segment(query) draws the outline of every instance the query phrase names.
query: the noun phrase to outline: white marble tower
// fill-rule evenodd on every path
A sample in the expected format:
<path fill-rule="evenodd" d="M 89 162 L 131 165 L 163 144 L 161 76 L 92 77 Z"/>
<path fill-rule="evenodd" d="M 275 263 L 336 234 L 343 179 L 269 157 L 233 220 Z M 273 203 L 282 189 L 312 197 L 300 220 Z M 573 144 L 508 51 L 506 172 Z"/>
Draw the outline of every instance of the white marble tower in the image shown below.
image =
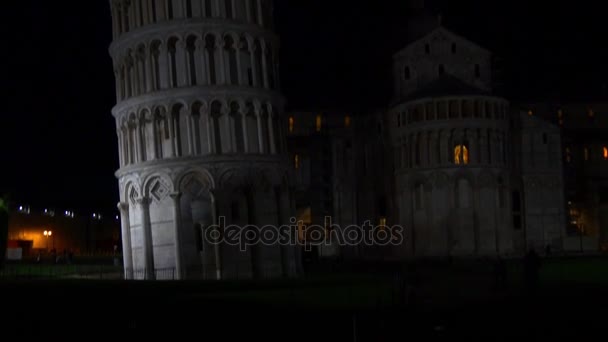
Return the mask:
<path fill-rule="evenodd" d="M 295 274 L 298 263 L 296 248 L 276 245 L 256 245 L 245 252 L 226 244 L 211 244 L 203 238 L 208 232 L 207 228 L 225 218 L 225 224 L 286 225 L 294 210 L 290 186 L 291 182 L 285 151 L 283 99 L 278 90 L 278 38 L 272 31 L 272 0 L 112 0 L 113 40 L 110 49 L 115 71 L 117 104 L 113 109 L 118 136 L 120 167 L 116 174 L 119 180 L 125 277 L 139 279 L 183 279 L 201 276 L 207 279 L 219 279 L 287 276 Z"/>

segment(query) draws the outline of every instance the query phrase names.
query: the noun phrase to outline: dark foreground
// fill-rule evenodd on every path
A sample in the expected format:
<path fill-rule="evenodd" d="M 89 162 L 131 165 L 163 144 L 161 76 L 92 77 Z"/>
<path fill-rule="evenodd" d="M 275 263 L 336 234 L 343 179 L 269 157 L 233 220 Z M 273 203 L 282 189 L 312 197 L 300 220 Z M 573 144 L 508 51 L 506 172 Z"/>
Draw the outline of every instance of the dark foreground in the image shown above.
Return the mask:
<path fill-rule="evenodd" d="M 229 341 L 238 338 L 292 341 L 369 341 L 483 339 L 490 341 L 538 338 L 545 340 L 577 340 L 588 337 L 605 336 L 608 319 L 608 288 L 603 278 L 608 269 L 601 269 L 605 264 L 602 260 L 597 271 L 591 267 L 591 279 L 579 274 L 573 279 L 556 277 L 554 270 L 541 277 L 537 294 L 530 294 L 520 285 L 514 268 L 506 289 L 495 289 L 487 272 L 468 269 L 433 271 L 416 270 L 418 277 L 413 294 L 405 297 L 391 277 L 380 275 L 323 277 L 271 282 L 228 283 L 172 282 L 157 283 L 110 281 L 57 280 L 52 281 L 8 280 L 0 282 L 0 291 L 3 295 L 3 331 L 24 336 L 57 339 L 65 337 L 84 339 L 94 338 L 159 337 L 169 334 L 178 339 L 208 340 L 217 336 Z"/>

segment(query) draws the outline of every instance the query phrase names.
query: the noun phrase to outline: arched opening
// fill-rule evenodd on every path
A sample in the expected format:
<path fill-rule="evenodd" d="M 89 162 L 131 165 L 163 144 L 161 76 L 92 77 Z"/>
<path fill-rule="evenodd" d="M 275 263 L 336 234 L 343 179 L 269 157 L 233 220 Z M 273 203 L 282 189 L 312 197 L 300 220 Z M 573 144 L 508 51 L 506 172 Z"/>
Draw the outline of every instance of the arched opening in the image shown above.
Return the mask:
<path fill-rule="evenodd" d="M 251 57 L 251 53 L 249 49 L 249 45 L 247 40 L 245 37 L 241 37 L 240 42 L 239 56 L 241 67 L 240 71 L 241 75 L 246 75 L 246 79 L 242 81 L 248 85 L 248 86 L 253 87 L 254 85 L 253 74 L 252 70 Z"/>
<path fill-rule="evenodd" d="M 176 57 L 177 45 L 178 39 L 174 37 L 171 37 L 168 42 L 168 47 L 169 67 L 170 79 L 171 87 L 175 88 L 178 87 L 178 79 L 177 62 Z"/>
<path fill-rule="evenodd" d="M 425 44 L 425 52 L 427 55 L 430 54 L 430 46 L 427 42 L 427 44 Z"/>
<path fill-rule="evenodd" d="M 138 85 L 140 95 L 141 94 L 147 92 L 147 77 L 146 62 L 145 64 L 146 56 L 145 47 L 143 44 L 138 47 L 136 56 L 137 64 L 137 72 L 139 76 Z"/>
<path fill-rule="evenodd" d="M 212 7 L 211 2 L 213 0 L 201 0 L 203 1 L 203 5 L 204 13 L 203 17 L 207 17 L 208 18 L 213 17 Z"/>
<path fill-rule="evenodd" d="M 269 120 L 269 113 L 267 105 L 262 106 L 262 113 L 261 118 L 262 122 L 262 126 L 263 148 L 263 153 L 270 153 L 270 147 L 271 141 L 270 137 Z"/>
<path fill-rule="evenodd" d="M 438 74 L 439 76 L 443 76 L 445 73 L 445 69 L 444 65 L 439 65 L 438 70 Z"/>
<path fill-rule="evenodd" d="M 468 144 L 464 143 L 463 144 L 459 144 L 454 147 L 454 164 L 459 165 L 468 165 L 469 163 L 469 151 Z"/>
<path fill-rule="evenodd" d="M 244 129 L 243 118 L 240 112 L 240 109 L 238 103 L 234 102 L 231 105 L 231 111 L 230 115 L 234 123 L 234 131 L 236 147 L 236 153 L 245 153 Z"/>
<path fill-rule="evenodd" d="M 167 18 L 168 20 L 172 20 L 174 17 L 174 13 L 173 0 L 166 0 L 167 8 L 166 7 Z"/>
<path fill-rule="evenodd" d="M 151 74 L 152 79 L 153 91 L 157 91 L 161 89 L 160 65 L 160 49 L 161 41 L 153 41 L 150 47 L 151 58 L 152 68 L 152 76 Z"/>
<path fill-rule="evenodd" d="M 265 53 L 268 77 L 269 85 L 271 89 L 275 89 L 276 88 L 274 71 L 274 61 L 273 50 L 271 45 L 267 43 Z"/>
<path fill-rule="evenodd" d="M 192 18 L 193 16 L 192 0 L 183 0 L 185 1 L 186 13 L 186 18 Z"/>
<path fill-rule="evenodd" d="M 257 0 L 249 0 L 249 6 L 251 14 L 251 19 L 254 24 L 259 24 L 259 16 L 258 9 Z"/>
<path fill-rule="evenodd" d="M 216 52 L 216 47 L 215 36 L 210 34 L 206 36 L 205 41 L 205 51 L 206 55 L 207 65 L 208 72 L 207 72 L 209 84 L 213 85 L 217 84 L 217 79 L 216 58 L 215 54 Z"/>
<path fill-rule="evenodd" d="M 260 153 L 259 146 L 259 142 L 258 123 L 257 118 L 254 107 L 252 103 L 247 103 L 247 113 L 246 117 L 247 125 L 247 129 L 248 149 L 249 153 Z"/>
<path fill-rule="evenodd" d="M 182 115 L 182 111 L 183 105 L 177 104 L 173 106 L 171 113 L 172 125 L 173 133 L 173 137 L 175 145 L 175 157 L 179 157 L 184 155 L 184 151 L 187 151 L 187 136 L 183 134 L 184 128 L 188 126 L 185 124 L 186 118 Z"/>
<path fill-rule="evenodd" d="M 128 125 L 128 158 L 129 164 L 133 164 L 137 162 L 136 157 L 137 155 L 136 150 L 138 145 L 137 142 L 137 119 L 134 113 L 132 113 L 129 118 Z"/>
<path fill-rule="evenodd" d="M 150 5 L 152 18 L 152 23 L 154 23 L 156 22 L 158 18 L 157 17 L 157 10 L 156 5 L 157 1 L 156 0 L 152 0 Z"/>
<path fill-rule="evenodd" d="M 451 50 L 452 54 L 456 54 L 457 50 L 456 45 L 456 43 L 452 43 L 451 46 Z"/>
<path fill-rule="evenodd" d="M 481 76 L 481 71 L 480 66 L 481 65 L 477 64 L 475 66 L 475 77 L 479 79 Z"/>
<path fill-rule="evenodd" d="M 254 45 L 254 54 L 256 77 L 257 82 L 256 86 L 261 87 L 265 86 L 264 85 L 264 80 L 262 62 L 263 55 L 262 54 L 262 48 L 260 43 L 259 40 L 255 40 Z"/>
<path fill-rule="evenodd" d="M 230 19 L 234 19 L 233 4 L 232 0 L 224 0 L 225 6 L 226 18 Z"/>
<path fill-rule="evenodd" d="M 201 119 L 201 112 L 202 104 L 199 102 L 195 102 L 192 106 L 191 111 L 191 115 L 192 129 L 191 129 L 193 137 L 193 145 L 194 151 L 192 151 L 194 155 L 200 155 L 201 153 L 202 138 L 201 135 L 201 125 L 200 127 Z"/>
<path fill-rule="evenodd" d="M 186 43 L 186 47 L 188 63 L 189 75 L 189 79 L 190 85 L 198 85 L 197 79 L 196 56 L 196 43 L 197 37 L 192 35 L 188 37 Z"/>
<path fill-rule="evenodd" d="M 290 116 L 288 120 L 288 127 L 289 133 L 293 133 L 294 132 L 295 120 L 293 116 Z"/>
<path fill-rule="evenodd" d="M 459 112 L 459 102 L 454 100 L 449 102 L 449 115 L 450 119 L 455 119 L 459 118 L 460 113 Z"/>
<path fill-rule="evenodd" d="M 238 74 L 236 50 L 235 42 L 232 36 L 228 35 L 224 37 L 225 43 L 225 54 L 227 70 L 226 71 L 230 84 L 234 85 L 238 85 L 239 81 L 238 80 Z"/>
<path fill-rule="evenodd" d="M 222 112 L 222 106 L 220 102 L 216 101 L 212 103 L 210 113 L 212 121 L 213 129 L 213 139 L 215 147 L 214 152 L 217 154 L 222 154 L 223 150 L 222 145 L 221 122 Z"/>
<path fill-rule="evenodd" d="M 169 138 L 168 129 L 166 121 L 165 116 L 161 108 L 157 108 L 154 113 L 154 130 L 155 130 L 153 134 L 155 138 L 154 140 L 155 152 L 156 159 L 162 159 L 166 154 L 164 150 L 164 141 Z"/>

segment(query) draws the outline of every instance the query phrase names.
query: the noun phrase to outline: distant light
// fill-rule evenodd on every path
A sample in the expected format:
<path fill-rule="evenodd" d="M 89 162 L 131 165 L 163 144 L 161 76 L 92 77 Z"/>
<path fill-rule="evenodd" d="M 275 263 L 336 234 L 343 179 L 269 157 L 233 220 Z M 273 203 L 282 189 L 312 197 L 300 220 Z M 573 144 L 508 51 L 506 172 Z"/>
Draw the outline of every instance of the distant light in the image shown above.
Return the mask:
<path fill-rule="evenodd" d="M 116 215 L 116 220 L 119 220 L 119 215 Z"/>
<path fill-rule="evenodd" d="M 48 213 L 48 210 L 46 209 L 43 211 L 46 213 Z"/>
<path fill-rule="evenodd" d="M 19 211 L 23 211 L 23 206 L 20 206 L 19 209 Z"/>
<path fill-rule="evenodd" d="M 96 214 L 94 212 L 93 217 L 94 218 L 96 218 Z"/>
<path fill-rule="evenodd" d="M 532 110 L 529 110 L 528 113 L 529 116 L 533 116 L 533 114 L 534 114 Z"/>

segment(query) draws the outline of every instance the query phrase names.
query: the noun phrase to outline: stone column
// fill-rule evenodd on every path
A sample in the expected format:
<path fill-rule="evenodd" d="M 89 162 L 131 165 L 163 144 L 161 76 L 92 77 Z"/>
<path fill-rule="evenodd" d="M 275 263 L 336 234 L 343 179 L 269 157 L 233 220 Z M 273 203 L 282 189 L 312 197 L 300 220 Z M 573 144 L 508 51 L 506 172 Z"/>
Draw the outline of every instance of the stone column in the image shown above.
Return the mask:
<path fill-rule="evenodd" d="M 124 276 L 125 279 L 133 279 L 133 261 L 132 254 L 131 235 L 129 213 L 129 204 L 121 202 L 117 206 L 120 212 L 121 217 L 122 247 L 123 258 Z"/>
<path fill-rule="evenodd" d="M 145 265 L 145 280 L 155 280 L 155 269 L 153 247 L 152 235 L 150 218 L 149 209 L 150 203 L 150 199 L 146 197 L 142 197 L 138 199 L 138 204 L 140 205 L 141 213 L 142 217 L 141 218 L 143 241 L 143 250 Z"/>
<path fill-rule="evenodd" d="M 173 193 L 169 196 L 173 199 L 173 207 L 174 229 L 174 244 L 176 279 L 180 280 L 184 278 L 182 261 L 182 252 L 181 245 L 182 247 L 181 230 L 181 193 Z"/>

